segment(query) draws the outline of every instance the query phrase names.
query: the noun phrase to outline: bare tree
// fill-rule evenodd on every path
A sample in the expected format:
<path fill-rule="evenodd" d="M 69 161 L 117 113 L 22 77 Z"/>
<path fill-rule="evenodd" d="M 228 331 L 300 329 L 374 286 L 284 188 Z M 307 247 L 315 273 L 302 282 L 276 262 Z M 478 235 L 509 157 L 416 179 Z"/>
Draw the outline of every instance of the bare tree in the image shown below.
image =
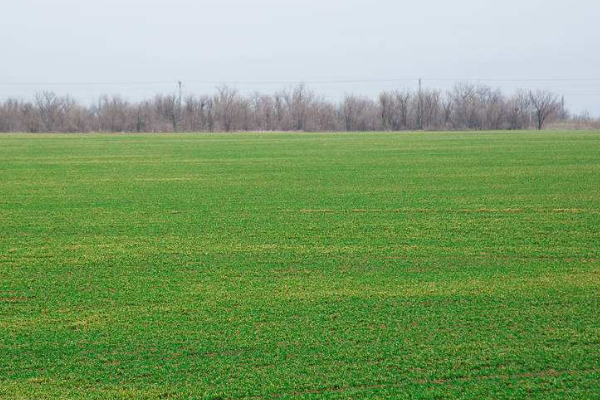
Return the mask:
<path fill-rule="evenodd" d="M 452 121 L 454 128 L 465 129 L 474 129 L 481 128 L 481 126 L 478 114 L 478 89 L 474 85 L 467 83 L 459 83 L 454 88 L 451 95 L 454 106 L 454 109 Z"/>
<path fill-rule="evenodd" d="M 560 103 L 556 95 L 546 90 L 537 90 L 535 91 L 530 91 L 529 96 L 530 100 L 536 120 L 538 130 L 541 130 L 548 119 L 558 113 L 560 109 Z"/>
<path fill-rule="evenodd" d="M 314 93 L 306 88 L 305 84 L 300 84 L 290 91 L 286 90 L 282 91 L 282 96 L 290 115 L 292 126 L 292 130 L 301 131 L 311 130 L 307 126 L 309 110 L 315 98 Z"/>
<path fill-rule="evenodd" d="M 344 124 L 344 129 L 347 131 L 365 131 L 371 129 L 372 125 L 372 116 L 374 108 L 371 99 L 359 97 L 352 95 L 346 95 L 341 105 L 340 110 L 341 117 L 343 118 Z"/>
<path fill-rule="evenodd" d="M 227 132 L 233 130 L 235 121 L 235 115 L 236 111 L 235 107 L 238 100 L 238 94 L 237 90 L 224 86 L 222 86 L 217 89 L 217 95 L 214 97 L 213 101 L 216 119 L 220 123 L 220 127 Z"/>
<path fill-rule="evenodd" d="M 61 100 L 55 93 L 46 91 L 36 95 L 35 100 L 40 121 L 41 130 L 45 132 L 58 131 L 62 116 L 61 113 L 62 111 Z"/>
<path fill-rule="evenodd" d="M 117 95 L 111 97 L 103 96 L 99 99 L 97 106 L 92 109 L 98 120 L 97 130 L 101 131 L 116 132 L 124 132 L 132 130 L 134 121 L 130 112 L 130 107 L 129 103 L 119 96 Z"/>
<path fill-rule="evenodd" d="M 8 98 L 4 103 L 0 103 L 0 132 L 17 132 L 24 131 L 24 119 L 22 115 L 22 110 L 25 104 L 17 99 L 12 99 Z"/>
<path fill-rule="evenodd" d="M 503 128 L 506 120 L 505 116 L 507 111 L 506 102 L 502 93 L 498 90 L 489 90 L 485 90 L 485 91 L 480 98 L 482 104 L 483 118 L 483 125 L 485 129 L 499 130 Z"/>
<path fill-rule="evenodd" d="M 179 98 L 174 95 L 157 95 L 154 100 L 155 110 L 156 114 L 162 119 L 169 121 L 171 125 L 171 130 L 174 132 L 178 131 L 179 111 L 178 104 L 179 106 Z"/>
<path fill-rule="evenodd" d="M 265 131 L 271 131 L 274 129 L 275 117 L 276 112 L 274 99 L 270 96 L 257 93 L 252 94 L 252 109 L 255 116 L 255 125 L 258 130 Z"/>
<path fill-rule="evenodd" d="M 426 90 L 421 93 L 420 105 L 421 111 L 421 125 L 422 129 L 435 129 L 441 126 L 440 118 L 441 110 L 441 95 L 439 91 L 433 90 Z"/>
<path fill-rule="evenodd" d="M 330 101 L 308 89 L 303 85 L 271 94 L 254 93 L 250 95 L 242 95 L 236 90 L 225 86 L 218 88 L 215 95 L 188 96 L 180 102 L 178 96 L 172 94 L 160 95 L 133 103 L 119 96 L 104 96 L 91 106 L 84 106 L 68 96 L 59 96 L 51 92 L 41 92 L 31 101 L 15 99 L 0 100 L 0 131 L 51 132 L 101 131 L 118 132 L 211 131 L 253 130 L 270 131 L 274 130 L 327 131 L 409 130 L 421 127 L 425 129 L 525 129 L 534 126 L 540 130 L 552 119 L 560 122 L 562 126 L 594 127 L 598 122 L 586 116 L 572 116 L 557 96 L 547 91 L 519 92 L 509 97 L 488 86 L 462 83 L 445 93 L 433 90 L 422 90 L 419 97 L 414 91 L 400 90 L 382 92 L 376 101 L 363 96 L 349 95 L 339 102 Z"/>
<path fill-rule="evenodd" d="M 379 112 L 381 124 L 382 129 L 386 131 L 394 129 L 393 124 L 393 116 L 395 105 L 394 99 L 392 94 L 384 91 L 380 94 L 379 99 L 379 106 L 380 112 Z"/>
<path fill-rule="evenodd" d="M 440 105 L 442 110 L 443 117 L 443 121 L 442 126 L 446 129 L 451 126 L 453 111 L 454 113 L 454 107 L 455 105 L 454 100 L 451 94 L 447 93 L 441 101 Z"/>
<path fill-rule="evenodd" d="M 419 96 L 414 96 L 408 91 L 394 91 L 394 97 L 397 110 L 396 115 L 396 119 L 395 124 L 397 128 L 395 130 L 416 128 L 417 124 L 409 124 L 409 116 L 411 113 L 411 108 L 415 111 L 411 114 L 417 114 L 418 112 Z M 413 99 L 415 104 L 410 104 Z"/>
<path fill-rule="evenodd" d="M 507 122 L 509 129 L 515 130 L 518 129 L 523 129 L 529 126 L 530 122 L 530 115 L 531 103 L 529 98 L 529 94 L 523 91 L 518 91 L 515 95 L 508 99 L 506 109 L 507 107 Z"/>

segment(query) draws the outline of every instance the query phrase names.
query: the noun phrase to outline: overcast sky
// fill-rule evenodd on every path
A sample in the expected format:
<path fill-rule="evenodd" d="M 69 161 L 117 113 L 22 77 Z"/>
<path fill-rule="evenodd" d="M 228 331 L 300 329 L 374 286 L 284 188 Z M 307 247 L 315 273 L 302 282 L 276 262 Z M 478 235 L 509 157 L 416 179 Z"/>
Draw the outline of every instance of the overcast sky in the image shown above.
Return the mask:
<path fill-rule="evenodd" d="M 315 90 L 335 100 L 345 93 L 374 95 L 381 90 L 416 86 L 416 81 L 399 79 L 423 77 L 425 87 L 447 89 L 457 80 L 496 79 L 487 83 L 510 92 L 517 86 L 550 88 L 564 95 L 572 109 L 600 115 L 600 0 L 428 0 L 412 1 L 390 0 L 193 0 L 0 0 L 0 97 L 27 96 L 40 89 L 72 94 L 87 102 L 102 93 L 119 93 L 130 98 L 175 91 L 175 81 L 182 79 L 186 93 L 212 92 L 216 82 L 233 82 L 242 91 L 271 91 L 288 85 L 283 82 L 304 81 Z M 375 82 L 331 83 L 337 80 L 391 80 Z M 78 85 L 32 85 L 37 83 L 82 83 Z M 535 82 L 529 79 L 556 79 Z"/>

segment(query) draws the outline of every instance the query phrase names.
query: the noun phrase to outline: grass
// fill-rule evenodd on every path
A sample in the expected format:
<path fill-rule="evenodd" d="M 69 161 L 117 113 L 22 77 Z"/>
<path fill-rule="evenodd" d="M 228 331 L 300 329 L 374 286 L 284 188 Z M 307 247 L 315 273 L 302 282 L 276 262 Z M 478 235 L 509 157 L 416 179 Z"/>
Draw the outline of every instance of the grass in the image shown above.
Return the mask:
<path fill-rule="evenodd" d="M 66 135 L 0 135 L 0 396 L 2 400 L 51 399 L 600 399 L 600 132 L 497 132 L 477 133 Z"/>

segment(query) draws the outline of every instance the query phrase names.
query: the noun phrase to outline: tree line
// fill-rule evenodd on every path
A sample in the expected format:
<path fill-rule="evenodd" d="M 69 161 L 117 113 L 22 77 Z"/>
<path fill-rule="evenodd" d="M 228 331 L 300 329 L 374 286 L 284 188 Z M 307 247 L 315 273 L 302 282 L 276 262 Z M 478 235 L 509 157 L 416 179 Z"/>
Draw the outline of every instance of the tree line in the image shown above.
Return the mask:
<path fill-rule="evenodd" d="M 120 96 L 103 96 L 91 105 L 84 105 L 69 96 L 60 96 L 52 92 L 41 92 L 31 100 L 7 99 L 0 102 L 0 132 L 180 132 L 253 131 L 368 131 L 542 129 L 550 122 L 589 119 L 586 115 L 572 117 L 559 96 L 547 90 L 518 91 L 510 97 L 489 86 L 461 83 L 448 91 L 426 89 L 417 91 L 405 90 L 383 91 L 376 99 L 357 95 L 347 95 L 339 102 L 330 101 L 303 85 L 269 94 L 259 93 L 244 95 L 234 88 L 225 86 L 219 87 L 214 95 L 180 96 L 169 94 L 138 101 L 129 101 Z"/>

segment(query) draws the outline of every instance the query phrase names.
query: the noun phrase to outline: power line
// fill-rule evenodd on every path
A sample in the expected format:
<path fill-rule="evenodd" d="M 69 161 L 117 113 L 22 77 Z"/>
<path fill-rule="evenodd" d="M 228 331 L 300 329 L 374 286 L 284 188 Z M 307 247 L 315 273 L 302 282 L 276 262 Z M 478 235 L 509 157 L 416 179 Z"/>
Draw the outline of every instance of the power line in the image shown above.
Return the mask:
<path fill-rule="evenodd" d="M 178 81 L 172 80 L 174 81 L 141 81 L 133 82 L 135 81 L 109 82 L 0 82 L 0 85 L 5 86 L 101 86 L 106 85 L 104 86 L 146 85 L 167 84 L 171 85 Z"/>
<path fill-rule="evenodd" d="M 395 78 L 393 79 L 347 79 L 325 80 L 310 80 L 268 81 L 251 80 L 247 81 L 242 80 L 220 81 L 204 81 L 186 80 L 186 82 L 200 84 L 281 84 L 333 84 L 356 83 L 376 83 L 417 81 L 419 78 Z"/>
<path fill-rule="evenodd" d="M 600 82 L 600 78 L 426 78 L 427 80 L 434 81 L 446 81 L 457 82 L 461 81 L 472 82 Z"/>
<path fill-rule="evenodd" d="M 185 79 L 185 83 L 200 84 L 211 84 L 215 85 L 224 84 L 310 84 L 327 84 L 360 83 L 394 82 L 411 81 L 415 81 L 419 78 L 400 78 L 396 79 L 364 79 L 330 80 L 317 80 L 313 81 L 307 80 L 271 81 L 220 80 L 209 81 L 201 80 L 189 80 Z M 178 83 L 178 80 L 170 81 L 141 81 L 101 82 L 0 82 L 0 85 L 7 86 L 98 86 L 105 85 L 109 86 L 116 85 L 135 85 L 158 84 L 169 84 Z"/>
<path fill-rule="evenodd" d="M 496 78 L 474 77 L 469 78 L 465 77 L 425 77 L 421 78 L 417 77 L 404 77 L 400 78 L 375 78 L 353 79 L 307 80 L 205 80 L 183 79 L 186 83 L 197 84 L 211 84 L 215 85 L 226 84 L 277 84 L 281 85 L 292 84 L 335 84 L 358 83 L 381 83 L 404 82 L 417 82 L 421 79 L 429 81 L 464 82 L 600 82 L 600 78 L 577 78 L 565 77 L 543 78 Z M 137 81 L 75 82 L 0 82 L 1 86 L 114 86 L 137 85 L 171 85 L 179 80 L 158 80 L 156 81 Z"/>

